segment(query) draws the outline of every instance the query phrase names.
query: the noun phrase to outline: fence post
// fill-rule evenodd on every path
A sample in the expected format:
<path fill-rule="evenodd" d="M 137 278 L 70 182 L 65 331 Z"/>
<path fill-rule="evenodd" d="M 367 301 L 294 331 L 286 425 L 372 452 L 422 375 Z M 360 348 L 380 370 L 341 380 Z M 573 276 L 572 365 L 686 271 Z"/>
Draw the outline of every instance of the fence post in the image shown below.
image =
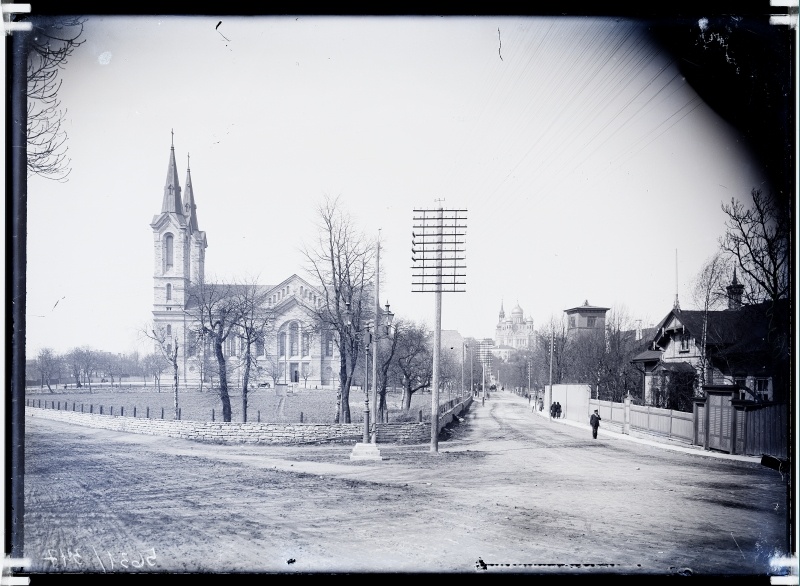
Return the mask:
<path fill-rule="evenodd" d="M 84 405 L 82 402 L 81 407 L 81 413 L 84 413 Z"/>
<path fill-rule="evenodd" d="M 629 396 L 624 399 L 624 407 L 623 430 L 623 434 L 630 434 L 630 421 L 631 419 L 630 414 L 631 400 Z"/>
<path fill-rule="evenodd" d="M 161 410 L 161 418 L 163 421 L 164 417 L 164 407 L 162 407 Z"/>
<path fill-rule="evenodd" d="M 58 401 L 57 411 L 58 410 L 60 410 L 60 401 Z"/>
<path fill-rule="evenodd" d="M 133 409 L 133 417 L 136 418 L 136 406 L 134 406 Z"/>
<path fill-rule="evenodd" d="M 179 408 L 178 411 L 178 420 L 181 420 L 181 408 Z"/>
<path fill-rule="evenodd" d="M 301 410 L 300 415 L 300 423 L 303 423 L 303 413 Z"/>
<path fill-rule="evenodd" d="M 257 422 L 260 423 L 260 410 L 258 410 L 257 413 Z"/>
<path fill-rule="evenodd" d="M 124 406 L 121 406 L 120 409 L 120 416 L 123 416 L 124 418 Z"/>
<path fill-rule="evenodd" d="M 146 406 L 146 418 L 149 419 L 149 406 Z"/>
<path fill-rule="evenodd" d="M 72 412 L 73 411 L 74 413 L 75 409 L 75 402 L 73 402 Z"/>
<path fill-rule="evenodd" d="M 41 408 L 41 399 L 39 399 L 38 402 L 38 407 Z"/>
<path fill-rule="evenodd" d="M 422 422 L 423 420 L 423 412 L 420 408 L 419 413 L 419 422 Z"/>
<path fill-rule="evenodd" d="M 101 404 L 100 409 L 100 413 L 102 416 L 103 412 L 103 407 Z"/>
<path fill-rule="evenodd" d="M 90 404 L 90 414 L 93 414 L 93 404 Z"/>
<path fill-rule="evenodd" d="M 212 422 L 216 421 L 215 420 L 215 411 L 212 407 Z"/>

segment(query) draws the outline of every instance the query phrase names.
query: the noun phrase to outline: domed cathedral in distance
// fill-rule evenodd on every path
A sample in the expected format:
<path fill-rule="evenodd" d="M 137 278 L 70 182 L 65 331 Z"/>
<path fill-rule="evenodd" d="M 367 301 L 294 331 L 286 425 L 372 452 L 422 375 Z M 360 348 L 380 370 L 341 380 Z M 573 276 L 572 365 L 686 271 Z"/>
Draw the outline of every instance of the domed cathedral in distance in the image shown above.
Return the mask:
<path fill-rule="evenodd" d="M 500 348 L 505 347 L 510 349 L 519 350 L 524 350 L 533 349 L 535 344 L 534 331 L 534 323 L 532 317 L 525 318 L 523 310 L 518 303 L 511 311 L 510 317 L 506 317 L 502 300 L 495 335 L 495 347 Z"/>

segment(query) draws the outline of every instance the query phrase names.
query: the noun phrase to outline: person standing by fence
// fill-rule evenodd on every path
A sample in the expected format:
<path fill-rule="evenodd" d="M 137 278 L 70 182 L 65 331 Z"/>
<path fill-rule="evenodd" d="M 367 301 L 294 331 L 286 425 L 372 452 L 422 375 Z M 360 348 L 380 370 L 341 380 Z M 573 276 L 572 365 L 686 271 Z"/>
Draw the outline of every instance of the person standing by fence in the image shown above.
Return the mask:
<path fill-rule="evenodd" d="M 601 419 L 597 409 L 595 409 L 593 414 L 590 417 L 590 423 L 592 430 L 593 438 L 597 440 L 597 434 Z"/>

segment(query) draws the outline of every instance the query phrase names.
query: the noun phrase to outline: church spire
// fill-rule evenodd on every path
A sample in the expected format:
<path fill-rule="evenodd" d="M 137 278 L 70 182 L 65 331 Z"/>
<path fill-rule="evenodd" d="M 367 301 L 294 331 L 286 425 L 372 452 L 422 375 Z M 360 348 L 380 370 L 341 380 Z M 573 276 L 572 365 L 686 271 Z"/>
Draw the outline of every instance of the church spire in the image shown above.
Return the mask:
<path fill-rule="evenodd" d="M 186 202 L 184 206 L 184 212 L 189 220 L 190 232 L 197 232 L 199 230 L 196 212 L 196 206 L 193 194 L 193 192 L 190 169 L 190 158 L 187 152 L 187 155 L 186 196 Z"/>
<path fill-rule="evenodd" d="M 502 320 L 505 318 L 505 314 L 503 305 L 503 301 L 501 298 L 501 306 L 499 314 L 499 319 Z"/>
<path fill-rule="evenodd" d="M 170 154 L 170 159 L 168 167 L 167 177 L 165 182 L 163 202 L 161 213 L 172 213 L 183 214 L 183 210 L 181 196 L 181 189 L 179 183 L 175 158 L 174 141 L 174 132 L 172 132 L 173 137 Z"/>

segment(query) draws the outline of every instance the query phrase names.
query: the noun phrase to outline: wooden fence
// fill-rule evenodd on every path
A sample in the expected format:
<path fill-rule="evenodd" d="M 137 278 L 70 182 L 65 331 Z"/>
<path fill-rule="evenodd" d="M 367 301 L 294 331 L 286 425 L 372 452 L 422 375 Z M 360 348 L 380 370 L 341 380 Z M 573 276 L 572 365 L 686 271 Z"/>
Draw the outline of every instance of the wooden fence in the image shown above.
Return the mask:
<path fill-rule="evenodd" d="M 788 410 L 786 405 L 772 404 L 768 405 L 758 405 L 736 406 L 736 432 L 735 439 L 736 453 L 746 455 L 770 455 L 781 458 L 788 458 L 788 437 L 789 427 Z"/>
<path fill-rule="evenodd" d="M 694 431 L 693 414 L 689 413 L 647 406 L 641 406 L 633 405 L 628 401 L 621 403 L 589 399 L 589 413 L 597 409 L 604 426 L 616 431 L 627 434 L 631 429 L 638 431 L 681 440 L 691 443 L 694 438 Z"/>

